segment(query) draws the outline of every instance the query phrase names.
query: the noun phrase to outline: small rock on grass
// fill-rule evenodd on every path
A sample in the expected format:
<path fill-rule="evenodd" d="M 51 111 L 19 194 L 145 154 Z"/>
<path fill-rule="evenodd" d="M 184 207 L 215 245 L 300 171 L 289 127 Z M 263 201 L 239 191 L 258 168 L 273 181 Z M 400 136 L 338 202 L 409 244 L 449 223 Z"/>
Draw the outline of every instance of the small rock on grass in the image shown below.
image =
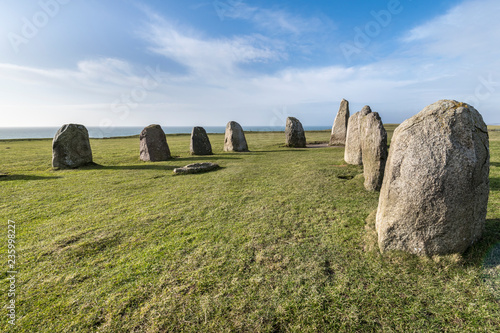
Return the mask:
<path fill-rule="evenodd" d="M 181 168 L 175 168 L 173 171 L 174 174 L 189 174 L 205 172 L 215 170 L 219 168 L 219 165 L 215 163 L 207 162 L 203 162 L 205 163 L 196 163 L 187 165 Z"/>

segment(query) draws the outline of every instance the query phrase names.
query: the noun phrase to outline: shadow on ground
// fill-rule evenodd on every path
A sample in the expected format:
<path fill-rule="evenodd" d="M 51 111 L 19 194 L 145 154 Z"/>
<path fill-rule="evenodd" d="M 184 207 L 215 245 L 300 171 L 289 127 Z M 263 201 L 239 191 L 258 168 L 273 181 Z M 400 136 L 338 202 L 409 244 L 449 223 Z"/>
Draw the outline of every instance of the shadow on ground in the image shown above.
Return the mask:
<path fill-rule="evenodd" d="M 55 176 L 44 176 L 24 175 L 19 175 L 13 174 L 15 175 L 4 175 L 0 177 L 0 181 L 14 181 L 18 180 L 33 181 L 48 180 L 55 179 L 59 179 L 63 177 Z"/>
<path fill-rule="evenodd" d="M 482 279 L 484 283 L 496 299 L 500 300 L 500 218 L 495 220 L 487 220 L 487 225 L 486 232 L 488 234 L 485 241 L 488 246 L 484 254 L 482 262 Z"/>
<path fill-rule="evenodd" d="M 500 243 L 500 219 L 487 219 L 482 239 L 472 246 L 464 253 L 463 258 L 466 265 L 480 266 L 484 264 L 485 259 L 494 247 Z M 498 257 L 497 260 L 500 260 Z"/>
<path fill-rule="evenodd" d="M 198 162 L 207 162 L 217 160 L 234 160 L 241 159 L 240 157 L 236 157 L 221 155 L 206 155 L 202 156 L 196 156 L 182 157 L 177 157 L 169 161 L 176 161 L 174 162 L 181 161 L 185 161 L 193 163 Z"/>
<path fill-rule="evenodd" d="M 156 164 L 157 165 L 151 164 L 146 164 L 142 165 L 120 165 L 102 166 L 86 167 L 83 169 L 91 169 L 112 170 L 172 170 L 179 167 L 179 166 L 160 165 Z"/>
<path fill-rule="evenodd" d="M 500 178 L 490 178 L 490 190 L 493 191 L 500 191 Z"/>
<path fill-rule="evenodd" d="M 308 149 L 302 148 L 296 148 L 282 147 L 290 150 L 261 150 L 253 152 L 250 152 L 255 154 L 262 153 L 289 153 L 292 149 L 295 153 L 295 151 L 300 152 L 308 151 Z"/>

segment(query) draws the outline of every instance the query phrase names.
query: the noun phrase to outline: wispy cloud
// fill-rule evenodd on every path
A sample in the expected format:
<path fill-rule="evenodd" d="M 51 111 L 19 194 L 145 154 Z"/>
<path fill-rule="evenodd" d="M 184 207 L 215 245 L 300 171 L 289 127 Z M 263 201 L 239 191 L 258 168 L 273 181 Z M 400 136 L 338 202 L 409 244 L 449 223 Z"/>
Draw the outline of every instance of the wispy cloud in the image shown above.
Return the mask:
<path fill-rule="evenodd" d="M 323 31 L 327 28 L 334 28 L 333 22 L 329 19 L 325 17 L 304 17 L 299 15 L 295 15 L 284 9 L 280 8 L 265 8 L 249 5 L 242 1 L 232 1 L 220 9 L 220 15 L 225 18 L 246 20 L 252 22 L 258 28 L 274 34 L 290 34 L 299 35 L 305 33 Z M 217 2 L 213 3 L 217 6 Z"/>
<path fill-rule="evenodd" d="M 346 98 L 351 101 L 352 112 L 369 103 L 380 114 L 385 122 L 399 122 L 420 111 L 424 106 L 443 98 L 451 98 L 472 102 L 488 121 L 498 122 L 497 107 L 500 103 L 500 52 L 495 32 L 500 31 L 500 9 L 496 0 L 465 1 L 446 13 L 408 31 L 396 52 L 385 59 L 360 66 L 347 67 L 342 65 L 281 67 L 263 74 L 248 64 L 277 63 L 289 57 L 285 49 L 296 39 L 288 38 L 275 39 L 258 34 L 219 38 L 208 37 L 193 29 L 176 26 L 152 11 L 148 13 L 149 22 L 141 35 L 149 44 L 152 51 L 185 66 L 187 70 L 185 74 L 157 73 L 163 80 L 130 110 L 130 115 L 126 120 L 128 125 L 167 121 L 171 125 L 205 124 L 216 125 L 232 119 L 240 121 L 244 124 L 263 125 L 270 124 L 276 109 L 285 107 L 290 114 L 300 116 L 306 125 L 332 121 L 340 100 Z M 21 113 L 22 105 L 31 103 L 41 110 L 73 110 L 74 114 L 92 116 L 94 120 L 104 116 L 113 118 L 112 102 L 143 83 L 145 73 L 144 68 L 125 59 L 104 58 L 81 61 L 74 69 L 44 69 L 0 63 L 0 91 L 3 106 Z M 264 28 L 271 18 L 271 13 L 247 6 L 235 18 L 243 18 L 260 24 Z M 294 35 L 294 29 L 307 23 L 291 24 L 293 20 L 289 14 L 283 13 L 283 20 L 276 21 L 282 30 Z M 20 93 L 8 94 L 15 91 L 30 94 L 29 102 L 24 103 Z"/>
<path fill-rule="evenodd" d="M 497 56 L 500 52 L 500 48 L 492 48 L 492 44 L 498 44 L 499 39 L 500 23 L 498 19 L 500 15 L 500 2 L 496 0 L 468 0 L 453 8 L 448 12 L 426 23 L 412 29 L 404 36 L 403 41 L 415 47 L 419 47 L 419 51 L 426 54 L 442 56 L 448 58 L 460 56 L 469 57 L 482 55 L 482 51 L 494 52 Z"/>
<path fill-rule="evenodd" d="M 286 56 L 281 47 L 282 43 L 259 34 L 255 34 L 230 38 L 210 38 L 192 29 L 182 30 L 167 21 L 160 16 L 148 10 L 150 21 L 141 36 L 150 43 L 150 51 L 160 54 L 185 66 L 195 74 L 211 74 L 217 73 L 224 74 L 233 73 L 237 70 L 239 65 L 280 60 Z"/>

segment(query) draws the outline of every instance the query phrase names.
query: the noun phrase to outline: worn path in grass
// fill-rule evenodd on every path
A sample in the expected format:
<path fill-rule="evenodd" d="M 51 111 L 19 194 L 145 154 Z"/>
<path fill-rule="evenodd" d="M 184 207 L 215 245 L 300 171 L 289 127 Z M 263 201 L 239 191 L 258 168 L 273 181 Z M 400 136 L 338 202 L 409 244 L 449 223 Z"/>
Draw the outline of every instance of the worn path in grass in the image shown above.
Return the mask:
<path fill-rule="evenodd" d="M 393 331 L 495 332 L 500 324 L 500 304 L 483 266 L 489 250 L 500 241 L 500 132 L 492 132 L 490 137 L 492 158 L 490 199 L 485 238 L 462 256 L 421 258 L 401 253 L 379 254 L 375 243 L 372 223 L 364 221 L 377 206 L 378 194 L 364 191 L 361 167 L 343 164 L 343 148 L 291 149 L 283 147 L 284 133 L 246 133 L 250 153 L 223 153 L 223 135 L 209 135 L 216 155 L 201 157 L 189 156 L 189 135 L 166 136 L 175 160 L 156 163 L 139 162 L 139 138 L 91 140 L 95 162 L 102 166 L 71 170 L 53 171 L 50 166 L 51 140 L 0 141 L 0 171 L 10 175 L 1 179 L 0 223 L 6 230 L 7 219 L 15 220 L 18 271 L 16 289 L 17 332 L 159 332 L 182 331 L 316 332 Z M 223 169 L 205 174 L 174 176 L 172 170 L 190 163 L 207 161 L 218 163 Z M 330 132 L 306 132 L 308 142 L 327 142 Z M 0 331 L 11 330 L 5 315 L 1 315 Z M 6 231 L 0 239 L 0 250 L 6 259 Z M 8 288 L 6 269 L 2 269 L 1 291 Z"/>

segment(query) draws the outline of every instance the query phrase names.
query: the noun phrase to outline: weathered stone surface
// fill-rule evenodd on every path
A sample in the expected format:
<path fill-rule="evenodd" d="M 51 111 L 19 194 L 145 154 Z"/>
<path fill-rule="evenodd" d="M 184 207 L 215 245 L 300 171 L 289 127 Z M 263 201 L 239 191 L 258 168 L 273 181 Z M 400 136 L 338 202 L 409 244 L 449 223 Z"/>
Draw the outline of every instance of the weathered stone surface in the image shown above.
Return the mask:
<path fill-rule="evenodd" d="M 344 99 L 341 102 L 340 107 L 333 124 L 330 140 L 329 142 L 329 146 L 344 146 L 346 141 L 347 128 L 350 115 L 349 108 L 349 102 Z"/>
<path fill-rule="evenodd" d="M 194 127 L 192 131 L 191 137 L 190 150 L 191 155 L 212 155 L 212 148 L 207 133 L 203 127 Z"/>
<path fill-rule="evenodd" d="M 418 114 L 402 123 L 395 131 L 392 139 L 377 211 L 376 224 L 379 246 L 382 251 L 397 249 L 421 255 L 438 255 L 463 252 L 472 244 L 480 238 L 484 229 L 489 191 L 489 146 L 487 128 L 480 114 L 471 106 L 451 100 L 441 100 L 425 108 Z"/>
<path fill-rule="evenodd" d="M 302 148 L 306 148 L 306 142 L 305 133 L 302 125 L 300 121 L 296 118 L 292 117 L 288 117 L 286 123 L 285 135 L 286 137 L 286 147 Z"/>
<path fill-rule="evenodd" d="M 58 130 L 53 139 L 52 148 L 52 166 L 56 168 L 75 168 L 92 163 L 92 154 L 88 132 L 85 126 L 78 124 L 65 124 Z"/>
<path fill-rule="evenodd" d="M 143 129 L 140 135 L 140 159 L 143 161 L 149 161 L 153 162 L 158 161 L 164 161 L 172 158 L 171 156 L 168 144 L 167 143 L 165 134 L 160 125 L 154 124 L 150 125 Z"/>
<path fill-rule="evenodd" d="M 248 151 L 248 147 L 243 129 L 236 121 L 231 121 L 227 124 L 225 132 L 224 151 L 246 152 Z"/>
<path fill-rule="evenodd" d="M 362 155 L 360 134 L 361 128 L 361 122 L 362 118 L 371 112 L 370 106 L 364 106 L 361 111 L 354 114 L 349 118 L 348 123 L 346 138 L 344 160 L 349 164 L 358 165 L 362 165 Z"/>
<path fill-rule="evenodd" d="M 365 180 L 364 185 L 368 191 L 379 191 L 381 187 L 388 153 L 387 140 L 387 134 L 380 117 L 376 111 L 368 114 L 361 119 L 361 138 L 362 162 L 364 170 L 364 176 Z"/>
<path fill-rule="evenodd" d="M 191 174 L 196 173 L 205 172 L 217 169 L 220 168 L 218 164 L 207 162 L 203 162 L 205 163 L 196 163 L 187 165 L 181 168 L 176 168 L 173 170 L 174 174 Z"/>

